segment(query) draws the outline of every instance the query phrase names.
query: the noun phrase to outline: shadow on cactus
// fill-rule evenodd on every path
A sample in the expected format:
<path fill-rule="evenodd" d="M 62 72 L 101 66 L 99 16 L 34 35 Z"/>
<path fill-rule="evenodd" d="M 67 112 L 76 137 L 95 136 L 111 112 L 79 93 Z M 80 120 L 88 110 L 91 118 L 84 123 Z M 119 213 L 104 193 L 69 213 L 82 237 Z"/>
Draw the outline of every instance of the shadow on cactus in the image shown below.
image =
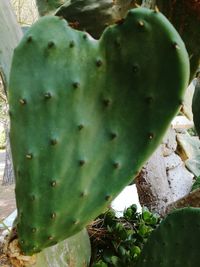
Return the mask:
<path fill-rule="evenodd" d="M 189 60 L 184 44 L 176 31 L 164 16 L 158 12 L 140 8 L 130 11 L 124 21 L 106 29 L 98 42 L 85 32 L 77 31 L 69 27 L 66 21 L 56 17 L 47 16 L 38 21 L 25 35 L 14 54 L 9 87 L 9 96 L 11 127 L 10 137 L 16 178 L 16 197 L 18 213 L 17 224 L 19 243 L 23 252 L 28 255 L 34 254 L 75 234 L 107 208 L 113 199 L 134 177 L 148 158 L 159 144 L 171 120 L 180 107 L 189 76 Z"/>

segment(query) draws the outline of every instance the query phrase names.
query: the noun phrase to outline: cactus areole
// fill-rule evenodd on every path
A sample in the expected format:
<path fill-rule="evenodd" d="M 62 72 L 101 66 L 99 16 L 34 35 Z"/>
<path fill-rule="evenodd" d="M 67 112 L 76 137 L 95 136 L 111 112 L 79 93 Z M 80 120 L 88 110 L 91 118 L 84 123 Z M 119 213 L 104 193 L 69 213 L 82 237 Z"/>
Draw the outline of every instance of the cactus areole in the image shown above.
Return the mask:
<path fill-rule="evenodd" d="M 51 16 L 40 19 L 27 33 L 15 51 L 13 61 L 10 79 L 9 95 L 11 126 L 10 136 L 16 177 L 16 197 L 18 213 L 17 227 L 20 245 L 24 253 L 30 255 L 73 235 L 79 231 L 107 207 L 112 200 L 134 177 L 157 146 L 181 104 L 184 91 L 188 83 L 189 71 L 189 60 L 184 44 L 176 31 L 164 16 L 158 12 L 140 8 L 129 11 L 125 20 L 105 30 L 100 40 L 96 41 L 86 33 L 70 28 L 65 20 Z"/>

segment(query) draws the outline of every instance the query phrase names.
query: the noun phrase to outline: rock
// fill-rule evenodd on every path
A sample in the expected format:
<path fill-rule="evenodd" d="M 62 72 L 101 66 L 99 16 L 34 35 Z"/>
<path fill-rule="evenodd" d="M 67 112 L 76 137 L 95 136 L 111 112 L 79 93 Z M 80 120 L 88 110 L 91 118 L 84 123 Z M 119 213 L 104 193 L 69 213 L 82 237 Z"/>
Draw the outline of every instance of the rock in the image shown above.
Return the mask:
<path fill-rule="evenodd" d="M 174 153 L 168 156 L 164 157 L 165 165 L 167 171 L 175 168 L 183 164 L 182 160 L 181 159 L 177 154 Z"/>
<path fill-rule="evenodd" d="M 151 211 L 155 211 L 161 214 L 167 205 L 173 201 L 173 200 L 168 182 L 165 163 L 161 145 L 154 153 L 146 164 L 142 169 L 136 180 L 136 184 L 139 196 L 140 204 L 148 207 Z"/>
<path fill-rule="evenodd" d="M 177 146 L 176 138 L 176 134 L 175 130 L 170 127 L 163 139 L 162 144 L 162 155 L 164 156 L 168 156 L 170 155 L 176 150 Z"/>
<path fill-rule="evenodd" d="M 175 168 L 168 170 L 167 175 L 168 181 L 170 186 L 172 197 L 173 195 L 173 201 L 175 201 L 183 197 L 188 194 L 191 190 L 193 182 L 193 174 L 190 173 L 185 167 L 183 163 L 182 164 L 178 166 Z"/>

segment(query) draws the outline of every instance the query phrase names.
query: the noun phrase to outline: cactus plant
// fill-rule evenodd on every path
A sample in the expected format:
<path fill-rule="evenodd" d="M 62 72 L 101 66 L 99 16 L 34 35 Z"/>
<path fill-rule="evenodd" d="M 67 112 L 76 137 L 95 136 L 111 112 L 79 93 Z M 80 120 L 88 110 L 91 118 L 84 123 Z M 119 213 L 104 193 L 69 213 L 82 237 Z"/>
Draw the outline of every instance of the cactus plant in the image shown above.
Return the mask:
<path fill-rule="evenodd" d="M 193 97 L 192 104 L 193 119 L 195 127 L 195 128 L 200 138 L 200 83 L 197 83 Z"/>
<path fill-rule="evenodd" d="M 197 266 L 199 265 L 199 261 L 198 257 L 199 253 L 199 243 L 200 233 L 199 229 L 200 225 L 200 208 L 184 208 L 175 211 L 168 215 L 161 223 L 158 227 L 152 234 L 145 245 L 140 256 L 137 264 L 135 265 L 138 267 L 186 267 Z M 188 230 L 190 233 L 188 237 Z"/>
<path fill-rule="evenodd" d="M 141 8 L 130 11 L 124 22 L 108 28 L 98 42 L 85 33 L 75 30 L 68 26 L 66 21 L 55 17 L 47 16 L 38 21 L 26 34 L 14 54 L 10 79 L 9 94 L 11 125 L 11 142 L 16 178 L 16 196 L 18 212 L 17 228 L 22 251 L 26 254 L 33 254 L 66 238 L 75 234 L 106 208 L 114 197 L 130 182 L 159 143 L 171 120 L 180 107 L 184 90 L 188 83 L 189 71 L 189 62 L 185 46 L 174 28 L 162 14 Z"/>

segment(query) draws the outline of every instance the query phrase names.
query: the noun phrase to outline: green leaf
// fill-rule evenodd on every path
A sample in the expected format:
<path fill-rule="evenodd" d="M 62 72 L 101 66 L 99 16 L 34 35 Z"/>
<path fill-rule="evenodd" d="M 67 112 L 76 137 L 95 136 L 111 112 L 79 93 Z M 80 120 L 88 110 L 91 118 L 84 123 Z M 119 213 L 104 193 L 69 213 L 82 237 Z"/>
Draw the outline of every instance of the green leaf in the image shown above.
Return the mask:
<path fill-rule="evenodd" d="M 196 178 L 196 180 L 193 185 L 191 191 L 193 191 L 199 188 L 200 188 L 200 176 Z"/>

